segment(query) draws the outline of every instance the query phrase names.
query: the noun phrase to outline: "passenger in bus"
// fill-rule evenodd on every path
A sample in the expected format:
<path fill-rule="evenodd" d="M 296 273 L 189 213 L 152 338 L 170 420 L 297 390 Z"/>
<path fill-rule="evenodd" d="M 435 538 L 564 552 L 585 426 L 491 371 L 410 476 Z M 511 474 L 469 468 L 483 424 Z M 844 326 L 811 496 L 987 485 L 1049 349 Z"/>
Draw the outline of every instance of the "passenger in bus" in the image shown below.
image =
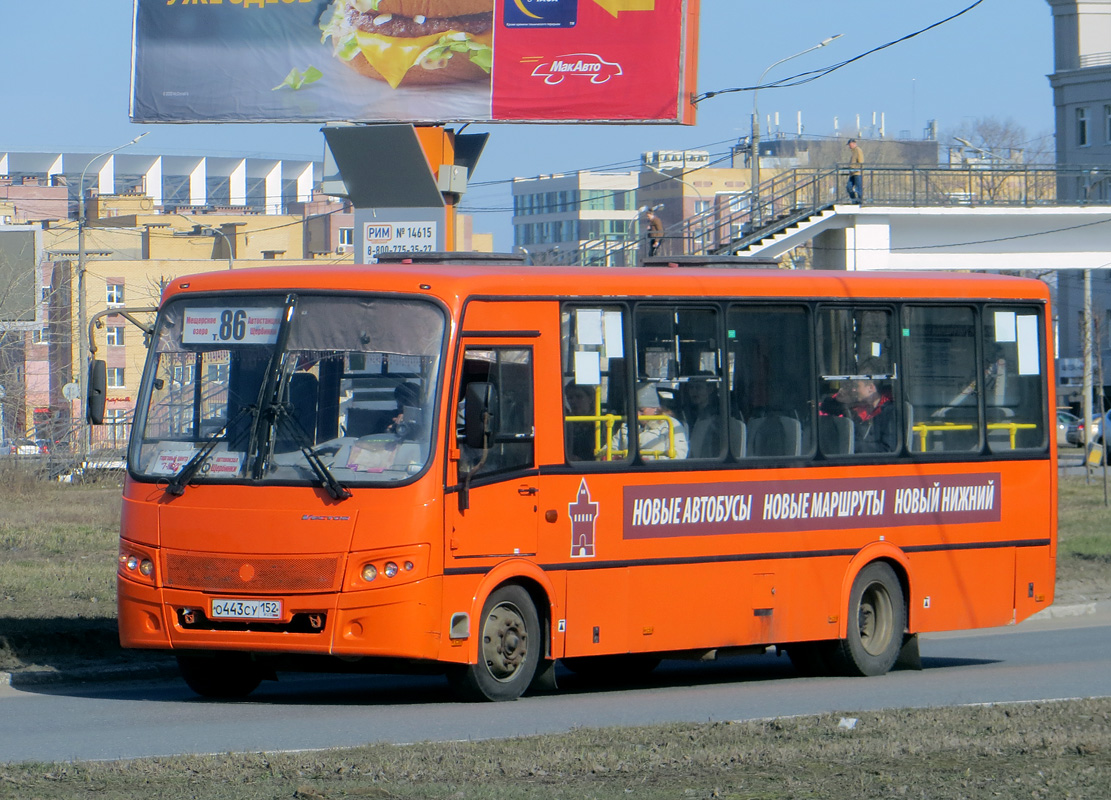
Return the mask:
<path fill-rule="evenodd" d="M 595 432 L 595 422 L 575 421 L 565 423 L 567 459 L 571 461 L 594 460 Z M 570 382 L 565 388 L 565 417 L 581 417 L 594 415 L 594 394 L 590 387 Z"/>
<path fill-rule="evenodd" d="M 688 407 L 687 420 L 690 427 L 689 448 L 689 458 L 715 458 L 722 454 L 724 438 L 720 407 L 716 384 L 704 378 L 695 378 L 685 384 L 685 393 Z"/>
<path fill-rule="evenodd" d="M 644 459 L 683 459 L 687 457 L 689 448 L 686 430 L 678 420 L 665 412 L 655 383 L 646 383 L 639 386 L 636 397 L 638 412 L 638 429 L 637 440 L 639 452 Z M 615 435 L 611 443 L 612 449 L 624 452 L 630 451 L 629 430 L 628 425 L 624 423 Z"/>
<path fill-rule="evenodd" d="M 410 417 L 416 416 L 419 409 L 419 389 L 415 384 L 405 381 L 397 386 L 394 391 L 395 400 L 397 408 L 395 415 L 387 426 L 385 432 L 394 434 L 403 439 L 416 437 L 418 420 L 414 419 L 406 419 L 407 408 Z"/>
<path fill-rule="evenodd" d="M 996 352 L 985 362 L 983 387 L 986 405 L 997 407 L 1006 405 L 1005 400 L 1007 396 L 1007 362 L 1000 348 L 996 348 Z M 944 406 L 933 412 L 931 416 L 938 418 L 945 417 L 950 410 L 971 400 L 974 406 L 977 393 L 977 386 L 974 378 L 956 395 Z"/>
<path fill-rule="evenodd" d="M 819 411 L 823 414 L 849 417 L 854 423 L 854 453 L 894 452 L 899 444 L 894 402 L 888 389 L 879 390 L 873 377 L 843 381 L 837 392 L 822 402 Z M 862 363 L 857 367 L 861 375 L 874 375 L 883 369 L 879 364 Z"/>

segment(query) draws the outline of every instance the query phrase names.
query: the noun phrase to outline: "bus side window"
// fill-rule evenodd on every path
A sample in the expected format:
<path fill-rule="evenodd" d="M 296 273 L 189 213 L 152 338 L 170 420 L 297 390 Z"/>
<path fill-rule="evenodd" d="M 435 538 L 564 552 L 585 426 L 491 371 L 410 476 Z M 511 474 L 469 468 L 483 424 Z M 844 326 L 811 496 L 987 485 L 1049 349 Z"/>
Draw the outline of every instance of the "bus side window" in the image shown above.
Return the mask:
<path fill-rule="evenodd" d="M 495 347 L 468 347 L 465 352 L 456 421 L 461 457 L 459 470 L 480 475 L 530 468 L 534 465 L 534 438 L 532 352 L 529 348 Z M 476 433 L 482 422 L 480 415 L 484 410 L 487 415 L 487 424 L 490 430 L 483 448 Z M 468 397 L 474 402 L 479 396 L 487 406 L 479 409 L 467 407 Z M 472 384 L 483 385 L 483 392 L 467 391 Z"/>
<path fill-rule="evenodd" d="M 898 453 L 901 445 L 899 422 L 900 413 L 896 382 L 898 367 L 891 345 L 893 313 L 885 308 L 823 306 L 819 311 L 817 339 L 818 357 L 818 448 L 824 456 L 874 455 L 880 453 Z"/>
<path fill-rule="evenodd" d="M 947 306 L 906 306 L 903 310 L 903 343 L 906 432 L 910 452 L 953 452 L 979 450 L 981 439 L 979 409 L 983 381 L 977 370 L 975 312 L 971 307 Z"/>
<path fill-rule="evenodd" d="M 735 458 L 799 457 L 814 453 L 812 357 L 809 310 L 801 306 L 783 306 L 761 307 L 736 305 L 730 308 L 726 320 L 729 361 L 728 380 L 729 386 L 730 448 Z"/>
<path fill-rule="evenodd" d="M 1046 446 L 1045 426 L 1046 404 L 1042 389 L 1043 382 L 1041 318 L 1039 309 L 1032 307 L 1009 307 L 987 306 L 982 315 L 983 339 L 983 390 L 988 448 L 993 452 L 1006 452 L 1023 449 L 1040 449 Z"/>
<path fill-rule="evenodd" d="M 567 462 L 628 462 L 632 453 L 614 447 L 616 434 L 626 423 L 628 411 L 626 394 L 628 381 L 625 334 L 626 310 L 619 306 L 590 305 L 581 307 L 567 306 L 561 311 L 561 350 L 564 424 L 564 449 Z"/>

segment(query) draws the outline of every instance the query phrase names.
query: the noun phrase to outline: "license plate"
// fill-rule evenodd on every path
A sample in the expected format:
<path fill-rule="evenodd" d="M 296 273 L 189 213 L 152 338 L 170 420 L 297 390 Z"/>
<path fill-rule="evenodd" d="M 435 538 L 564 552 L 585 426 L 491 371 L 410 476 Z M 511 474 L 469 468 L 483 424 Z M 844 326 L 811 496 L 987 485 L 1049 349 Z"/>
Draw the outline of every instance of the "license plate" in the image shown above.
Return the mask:
<path fill-rule="evenodd" d="M 212 600 L 211 611 L 212 618 L 219 619 L 256 619 L 277 620 L 282 618 L 282 601 L 241 600 L 217 598 Z"/>

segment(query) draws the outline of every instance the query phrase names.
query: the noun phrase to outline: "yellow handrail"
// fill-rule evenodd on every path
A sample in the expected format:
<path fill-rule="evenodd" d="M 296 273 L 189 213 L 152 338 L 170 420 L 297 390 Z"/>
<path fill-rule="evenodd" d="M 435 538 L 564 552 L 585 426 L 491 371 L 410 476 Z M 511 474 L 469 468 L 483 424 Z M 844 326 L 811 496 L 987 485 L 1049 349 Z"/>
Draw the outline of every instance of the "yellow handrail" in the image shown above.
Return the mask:
<path fill-rule="evenodd" d="M 920 437 L 921 450 L 925 452 L 927 436 L 931 432 L 962 431 L 976 430 L 976 425 L 972 423 L 960 423 L 944 422 L 942 423 L 917 423 L 912 426 L 912 431 Z M 1001 422 L 987 423 L 987 430 L 1008 430 L 1010 434 L 1010 441 L 1011 449 L 1016 449 L 1017 431 L 1022 430 L 1033 430 L 1039 426 L 1035 423 Z"/>

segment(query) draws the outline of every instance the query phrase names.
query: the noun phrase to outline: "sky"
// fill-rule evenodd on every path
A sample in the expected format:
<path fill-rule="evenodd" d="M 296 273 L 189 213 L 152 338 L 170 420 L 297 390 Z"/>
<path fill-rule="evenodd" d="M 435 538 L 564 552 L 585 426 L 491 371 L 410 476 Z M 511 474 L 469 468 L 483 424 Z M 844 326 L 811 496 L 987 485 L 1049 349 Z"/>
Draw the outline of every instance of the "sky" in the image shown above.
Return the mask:
<path fill-rule="evenodd" d="M 781 128 L 793 133 L 799 111 L 806 136 L 831 136 L 855 128 L 858 114 L 865 130 L 882 113 L 888 137 L 921 137 L 927 122 L 936 119 L 943 143 L 977 118 L 1007 119 L 1024 128 L 1031 146 L 1046 149 L 1053 127 L 1052 93 L 1046 76 L 1053 71 L 1052 14 L 1047 0 L 984 0 L 971 11 L 946 24 L 874 54 L 806 85 L 758 92 L 761 118 L 779 113 Z M 132 0 L 50 0 L 48 32 L 42 2 L 0 0 L 0 29 L 6 32 L 0 54 L 0 110 L 0 151 L 100 152 L 118 146 L 144 131 L 151 132 L 131 153 L 186 151 L 217 155 L 321 158 L 324 146 L 319 124 L 135 125 L 129 119 Z M 831 65 L 900 38 L 969 7 L 975 0 L 933 0 L 928 3 L 885 0 L 701 0 L 698 92 L 754 85 L 768 66 L 836 34 L 844 35 L 827 46 L 772 69 L 768 81 Z M 739 92 L 715 96 L 699 104 L 697 125 L 471 125 L 467 131 L 492 133 L 461 207 L 475 214 L 475 231 L 495 233 L 495 248 L 508 251 L 512 244 L 509 179 L 583 169 L 636 169 L 641 152 L 660 149 L 705 149 L 718 155 L 749 132 L 753 93 Z"/>

